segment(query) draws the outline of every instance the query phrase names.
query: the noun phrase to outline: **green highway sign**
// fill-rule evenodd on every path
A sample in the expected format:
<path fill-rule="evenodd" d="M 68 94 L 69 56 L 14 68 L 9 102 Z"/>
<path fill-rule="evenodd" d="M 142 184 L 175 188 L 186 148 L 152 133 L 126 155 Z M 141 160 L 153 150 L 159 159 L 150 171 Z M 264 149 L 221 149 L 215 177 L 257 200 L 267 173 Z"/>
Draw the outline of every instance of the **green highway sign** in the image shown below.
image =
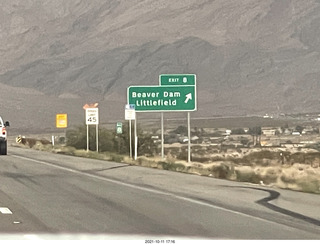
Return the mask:
<path fill-rule="evenodd" d="M 127 91 L 127 104 L 134 104 L 136 112 L 141 112 L 178 111 L 194 111 L 197 109 L 196 104 L 196 86 L 130 86 Z"/>
<path fill-rule="evenodd" d="M 116 126 L 116 130 L 117 134 L 122 134 L 123 130 L 122 127 L 122 123 L 121 122 L 117 122 Z"/>
<path fill-rule="evenodd" d="M 194 74 L 161 74 L 159 77 L 159 82 L 160 86 L 169 86 L 173 85 L 175 86 L 190 85 L 195 86 L 196 84 L 196 75 Z"/>

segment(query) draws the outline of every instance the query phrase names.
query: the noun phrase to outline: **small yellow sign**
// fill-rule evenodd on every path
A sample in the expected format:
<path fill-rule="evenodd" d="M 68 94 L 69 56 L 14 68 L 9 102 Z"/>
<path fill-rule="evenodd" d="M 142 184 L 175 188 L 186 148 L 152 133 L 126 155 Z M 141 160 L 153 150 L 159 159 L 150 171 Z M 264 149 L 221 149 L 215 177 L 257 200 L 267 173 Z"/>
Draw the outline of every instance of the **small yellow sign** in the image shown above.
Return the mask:
<path fill-rule="evenodd" d="M 56 127 L 59 128 L 67 128 L 67 114 L 57 114 L 56 117 Z"/>

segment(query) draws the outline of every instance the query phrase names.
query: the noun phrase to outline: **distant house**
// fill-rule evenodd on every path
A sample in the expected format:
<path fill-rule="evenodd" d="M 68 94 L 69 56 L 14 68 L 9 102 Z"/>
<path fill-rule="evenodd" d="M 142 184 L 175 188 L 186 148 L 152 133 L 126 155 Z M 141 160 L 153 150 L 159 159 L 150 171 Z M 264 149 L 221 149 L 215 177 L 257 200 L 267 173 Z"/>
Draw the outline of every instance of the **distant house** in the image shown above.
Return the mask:
<path fill-rule="evenodd" d="M 231 135 L 232 131 L 233 130 L 227 129 L 224 131 L 226 132 L 222 134 L 226 136 L 227 136 Z"/>
<path fill-rule="evenodd" d="M 198 136 L 195 136 L 191 137 L 191 142 L 194 143 L 199 143 L 200 142 L 200 138 Z"/>
<path fill-rule="evenodd" d="M 276 128 L 272 128 L 264 127 L 266 128 L 261 128 L 261 131 L 263 135 L 268 136 L 272 136 L 276 135 L 277 130 Z"/>
<path fill-rule="evenodd" d="M 290 135 L 292 132 L 292 130 L 291 130 L 287 128 L 286 128 L 284 132 L 285 135 Z"/>
<path fill-rule="evenodd" d="M 314 134 L 316 130 L 311 126 L 306 126 L 302 131 L 301 135 L 302 134 Z"/>

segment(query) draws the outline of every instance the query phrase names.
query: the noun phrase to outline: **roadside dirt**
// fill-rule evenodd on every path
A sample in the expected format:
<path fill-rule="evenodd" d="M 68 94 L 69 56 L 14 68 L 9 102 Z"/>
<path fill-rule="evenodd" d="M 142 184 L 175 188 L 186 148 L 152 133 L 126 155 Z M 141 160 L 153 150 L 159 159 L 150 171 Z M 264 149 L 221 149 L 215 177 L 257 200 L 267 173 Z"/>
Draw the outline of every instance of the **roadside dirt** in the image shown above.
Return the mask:
<path fill-rule="evenodd" d="M 60 146 L 53 146 L 49 144 L 42 144 L 40 139 L 32 144 L 32 149 L 82 157 L 89 157 L 104 160 L 115 160 L 134 165 L 186 173 L 241 182 L 249 182 L 260 185 L 304 192 L 320 194 L 320 152 L 314 149 L 300 148 L 293 149 L 277 148 L 259 148 L 229 149 L 223 152 L 219 152 L 209 153 L 204 156 L 198 155 L 195 152 L 190 163 L 185 160 L 180 160 L 172 151 L 168 151 L 164 159 L 159 156 L 155 157 L 149 157 L 141 156 L 134 160 L 126 156 L 118 155 L 117 157 L 106 154 L 83 150 L 77 150 L 73 148 Z M 11 142 L 11 146 L 30 148 L 31 145 L 22 145 L 21 143 Z"/>
<path fill-rule="evenodd" d="M 242 150 L 229 150 L 224 153 L 217 153 L 205 156 L 211 160 L 204 162 L 193 161 L 188 163 L 184 160 L 178 160 L 172 155 L 164 159 L 160 157 L 140 157 L 135 161 L 130 160 L 128 163 L 149 167 L 164 169 L 205 176 L 243 182 L 249 182 L 266 186 L 293 190 L 298 191 L 314 193 L 320 193 L 320 153 L 312 149 L 302 149 L 264 148 L 254 148 Z"/>

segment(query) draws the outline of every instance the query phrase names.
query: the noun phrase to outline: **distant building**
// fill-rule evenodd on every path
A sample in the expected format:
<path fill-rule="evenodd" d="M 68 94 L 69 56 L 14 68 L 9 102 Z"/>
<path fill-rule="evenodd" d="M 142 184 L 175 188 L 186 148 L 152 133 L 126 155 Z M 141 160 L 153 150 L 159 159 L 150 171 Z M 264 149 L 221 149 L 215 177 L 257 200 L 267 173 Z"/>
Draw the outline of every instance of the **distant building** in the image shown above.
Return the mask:
<path fill-rule="evenodd" d="M 284 132 L 285 135 L 290 135 L 292 132 L 290 129 L 286 128 Z"/>
<path fill-rule="evenodd" d="M 273 128 L 261 128 L 261 131 L 263 135 L 268 136 L 272 136 L 276 135 L 277 129 Z"/>
<path fill-rule="evenodd" d="M 302 134 L 314 134 L 316 130 L 311 126 L 307 126 L 302 130 Z"/>

